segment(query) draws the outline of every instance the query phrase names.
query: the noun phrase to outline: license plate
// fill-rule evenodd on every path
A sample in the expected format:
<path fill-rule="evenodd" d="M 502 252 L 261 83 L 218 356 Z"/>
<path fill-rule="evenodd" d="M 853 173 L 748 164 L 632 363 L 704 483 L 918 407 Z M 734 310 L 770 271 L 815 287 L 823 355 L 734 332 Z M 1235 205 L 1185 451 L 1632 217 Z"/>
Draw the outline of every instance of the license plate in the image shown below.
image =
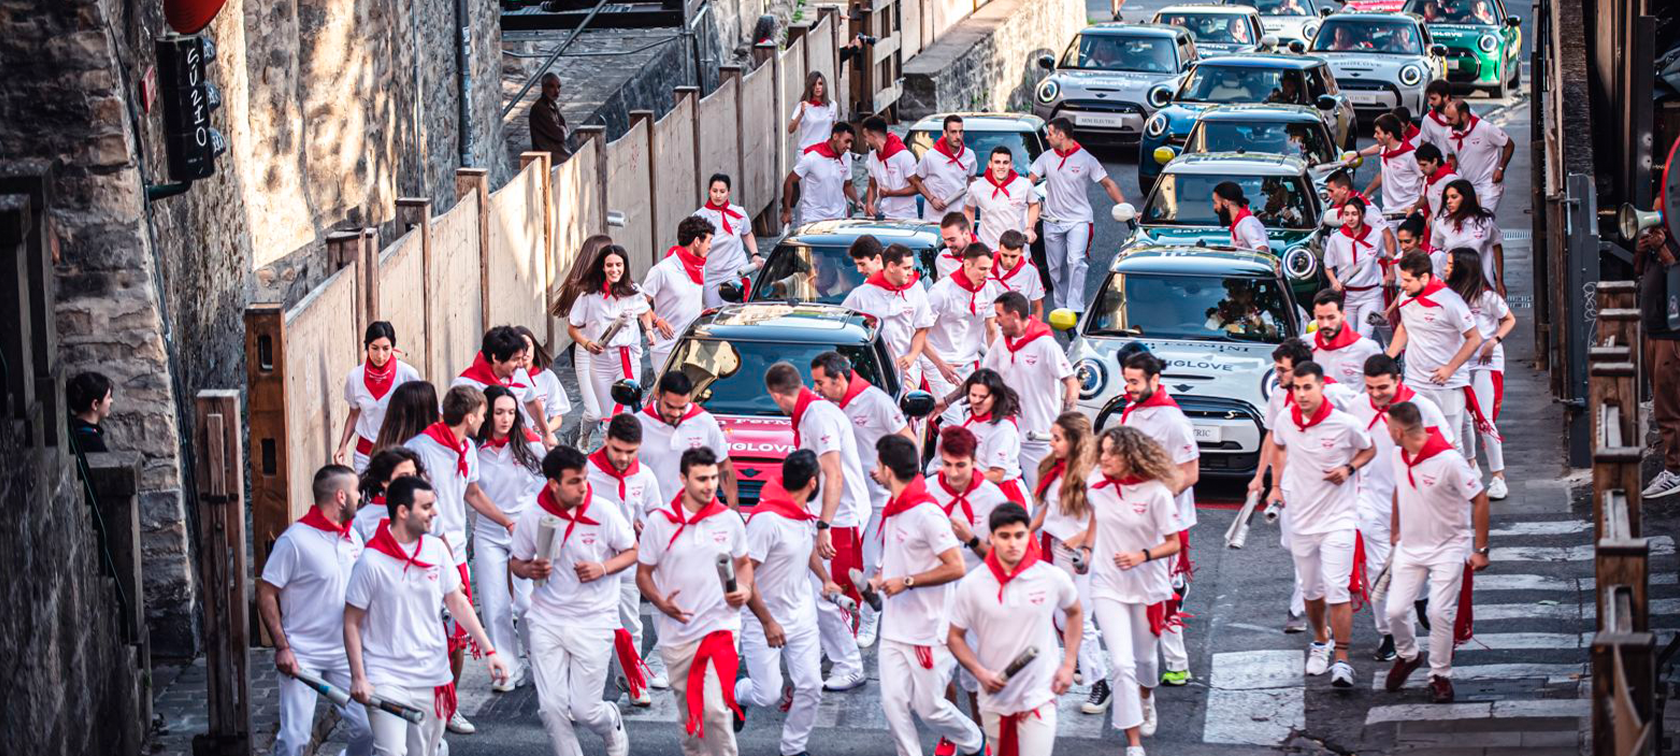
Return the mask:
<path fill-rule="evenodd" d="M 1124 128 L 1126 124 L 1125 116 L 1104 114 L 1075 114 L 1075 126 L 1111 128 Z"/>
<path fill-rule="evenodd" d="M 1373 93 L 1354 93 L 1350 95 L 1352 101 L 1357 104 L 1378 104 L 1378 96 Z"/>
<path fill-rule="evenodd" d="M 1195 440 L 1199 443 L 1218 443 L 1222 442 L 1222 428 L 1217 426 L 1196 425 L 1193 427 Z"/>

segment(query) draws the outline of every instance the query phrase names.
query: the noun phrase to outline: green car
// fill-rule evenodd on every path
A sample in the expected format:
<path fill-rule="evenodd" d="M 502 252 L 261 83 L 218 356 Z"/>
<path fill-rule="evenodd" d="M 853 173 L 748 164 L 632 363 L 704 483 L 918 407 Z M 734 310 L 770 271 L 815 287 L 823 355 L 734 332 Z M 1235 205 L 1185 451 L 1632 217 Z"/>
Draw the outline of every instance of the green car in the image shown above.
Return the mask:
<path fill-rule="evenodd" d="M 1495 98 L 1502 98 L 1521 84 L 1520 61 L 1522 37 L 1519 17 L 1508 14 L 1503 0 L 1408 0 L 1404 11 L 1421 16 L 1434 42 L 1448 48 L 1446 69 L 1448 81 L 1458 86 L 1488 89 Z"/>

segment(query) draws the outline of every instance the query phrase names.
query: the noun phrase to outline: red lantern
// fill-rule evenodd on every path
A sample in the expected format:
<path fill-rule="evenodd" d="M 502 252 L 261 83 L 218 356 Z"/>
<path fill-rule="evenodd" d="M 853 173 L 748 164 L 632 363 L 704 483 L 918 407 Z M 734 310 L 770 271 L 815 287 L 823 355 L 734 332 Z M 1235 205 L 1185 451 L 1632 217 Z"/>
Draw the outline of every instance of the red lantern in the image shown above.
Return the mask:
<path fill-rule="evenodd" d="M 188 35 L 197 33 L 207 26 L 220 11 L 227 0 L 165 0 L 164 5 L 165 17 L 170 27 L 179 33 Z"/>

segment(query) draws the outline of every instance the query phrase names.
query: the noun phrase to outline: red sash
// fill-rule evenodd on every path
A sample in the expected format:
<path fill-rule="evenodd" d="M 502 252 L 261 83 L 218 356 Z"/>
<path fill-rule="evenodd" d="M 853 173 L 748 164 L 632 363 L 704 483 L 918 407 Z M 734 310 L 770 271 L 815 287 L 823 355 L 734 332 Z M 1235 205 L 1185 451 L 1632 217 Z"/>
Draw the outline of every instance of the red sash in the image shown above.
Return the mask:
<path fill-rule="evenodd" d="M 725 705 L 738 717 L 744 717 L 735 699 L 734 684 L 739 668 L 739 661 L 732 633 L 728 630 L 717 630 L 704 637 L 700 643 L 690 666 L 686 688 L 687 733 L 697 739 L 704 739 L 704 716 L 705 668 L 708 663 L 712 664 L 720 681 L 724 683 L 720 686 Z"/>

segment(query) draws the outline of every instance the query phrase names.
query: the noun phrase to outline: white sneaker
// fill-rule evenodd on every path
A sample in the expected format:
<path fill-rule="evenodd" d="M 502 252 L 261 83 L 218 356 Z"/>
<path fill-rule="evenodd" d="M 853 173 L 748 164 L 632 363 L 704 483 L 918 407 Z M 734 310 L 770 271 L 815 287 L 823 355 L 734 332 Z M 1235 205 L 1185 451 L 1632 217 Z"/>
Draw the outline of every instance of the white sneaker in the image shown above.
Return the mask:
<path fill-rule="evenodd" d="M 629 741 L 623 725 L 622 717 L 615 709 L 612 713 L 615 719 L 614 726 L 604 737 L 607 756 L 629 756 Z"/>
<path fill-rule="evenodd" d="M 857 644 L 860 649 L 873 646 L 877 640 L 880 614 L 866 605 L 861 608 L 856 640 Z"/>
<path fill-rule="evenodd" d="M 1125 756 L 1146 756 L 1145 749 L 1141 746 L 1127 746 L 1125 752 Z"/>
<path fill-rule="evenodd" d="M 644 708 L 651 707 L 652 701 L 651 695 L 648 688 L 643 688 L 639 693 L 628 696 L 631 704 L 637 707 Z"/>
<path fill-rule="evenodd" d="M 499 682 L 493 682 L 491 688 L 493 692 L 500 693 L 506 693 L 514 691 L 518 686 L 527 668 L 521 664 L 511 671 L 507 677 Z"/>
<path fill-rule="evenodd" d="M 1665 469 L 1656 476 L 1642 492 L 1642 498 L 1656 498 L 1668 496 L 1680 491 L 1680 473 Z"/>
<path fill-rule="evenodd" d="M 1310 676 L 1323 675 L 1328 669 L 1334 646 L 1333 642 L 1323 643 L 1315 642 L 1311 644 L 1305 668 L 1305 673 Z"/>
<path fill-rule="evenodd" d="M 1331 685 L 1337 688 L 1353 688 L 1355 681 L 1355 671 L 1347 661 L 1337 661 L 1330 667 Z"/>
<path fill-rule="evenodd" d="M 1487 489 L 1489 499 L 1494 500 L 1502 500 L 1508 497 L 1509 490 L 1504 476 L 1492 476 Z"/>
<path fill-rule="evenodd" d="M 1150 696 L 1142 699 L 1142 705 L 1143 719 L 1140 725 L 1140 735 L 1144 737 L 1149 737 L 1154 735 L 1157 729 L 1157 718 L 1154 697 Z"/>
<path fill-rule="evenodd" d="M 659 653 L 656 651 L 643 658 L 648 670 L 647 680 L 649 688 L 662 690 L 670 687 L 665 664 Z"/>
<path fill-rule="evenodd" d="M 450 732 L 463 735 L 468 735 L 476 733 L 476 727 L 466 719 L 458 709 L 451 717 L 447 724 L 447 728 Z"/>
<path fill-rule="evenodd" d="M 830 676 L 824 683 L 824 690 L 836 692 L 850 690 L 861 686 L 868 680 L 862 669 L 849 674 L 843 673 Z"/>

